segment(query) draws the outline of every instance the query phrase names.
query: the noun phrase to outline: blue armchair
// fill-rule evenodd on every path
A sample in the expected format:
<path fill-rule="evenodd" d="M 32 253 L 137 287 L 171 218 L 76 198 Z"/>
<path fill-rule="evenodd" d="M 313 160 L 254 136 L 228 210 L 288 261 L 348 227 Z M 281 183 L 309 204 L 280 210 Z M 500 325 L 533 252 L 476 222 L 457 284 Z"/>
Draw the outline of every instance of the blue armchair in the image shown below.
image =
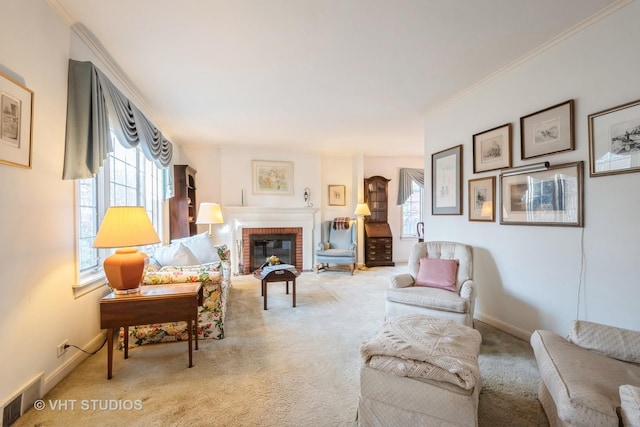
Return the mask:
<path fill-rule="evenodd" d="M 357 224 L 355 220 L 350 220 L 347 222 L 337 222 L 334 220 L 322 221 L 321 232 L 321 241 L 316 252 L 316 263 L 315 268 L 317 274 L 321 270 L 329 269 L 330 265 L 348 265 L 352 275 L 355 269 L 357 254 Z"/>

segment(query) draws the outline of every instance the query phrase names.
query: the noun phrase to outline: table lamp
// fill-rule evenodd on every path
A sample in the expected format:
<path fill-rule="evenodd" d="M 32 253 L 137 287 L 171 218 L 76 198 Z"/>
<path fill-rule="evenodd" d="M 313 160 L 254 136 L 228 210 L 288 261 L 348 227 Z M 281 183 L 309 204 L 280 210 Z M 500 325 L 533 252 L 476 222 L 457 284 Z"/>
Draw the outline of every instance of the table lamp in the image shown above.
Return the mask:
<path fill-rule="evenodd" d="M 355 210 L 353 215 L 365 217 L 366 216 L 370 216 L 371 214 L 368 204 L 364 203 L 358 203 Z"/>
<path fill-rule="evenodd" d="M 223 215 L 221 210 L 221 206 L 217 203 L 204 202 L 200 204 L 198 213 L 196 221 L 196 224 L 209 224 L 209 236 L 212 237 L 212 224 L 220 224 L 224 223 Z"/>
<path fill-rule="evenodd" d="M 115 253 L 105 259 L 103 266 L 109 284 L 116 294 L 134 293 L 139 291 L 139 286 L 142 278 L 147 255 L 138 251 L 134 246 L 153 244 L 161 242 L 144 208 L 140 206 L 120 206 L 108 208 L 93 244 L 94 248 L 118 248 Z"/>

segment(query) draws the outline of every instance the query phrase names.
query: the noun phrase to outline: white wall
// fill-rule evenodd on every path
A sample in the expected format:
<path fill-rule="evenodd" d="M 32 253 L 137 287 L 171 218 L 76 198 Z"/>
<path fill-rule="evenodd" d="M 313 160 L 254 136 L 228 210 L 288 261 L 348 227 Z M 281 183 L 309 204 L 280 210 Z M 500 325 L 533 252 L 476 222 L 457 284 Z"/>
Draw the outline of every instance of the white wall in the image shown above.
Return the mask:
<path fill-rule="evenodd" d="M 0 0 L 0 39 L 7 41 L 0 44 L 1 71 L 10 72 L 34 92 L 32 168 L 28 170 L 0 164 L 0 193 L 2 197 L 0 212 L 0 233 L 3 243 L 0 247 L 1 268 L 0 325 L 3 335 L 0 341 L 2 360 L 0 367 L 0 405 L 4 404 L 21 387 L 39 373 L 45 373 L 45 391 L 56 383 L 73 364 L 78 351 L 70 348 L 62 358 L 56 357 L 56 346 L 65 339 L 83 348 L 99 335 L 98 299 L 102 295 L 97 291 L 75 300 L 71 287 L 75 282 L 75 235 L 74 182 L 62 180 L 66 111 L 67 74 L 70 44 L 70 30 L 44 1 L 17 2 L 9 0 Z"/>
<path fill-rule="evenodd" d="M 425 169 L 428 177 L 431 173 L 431 154 L 463 143 L 464 216 L 427 216 L 425 222 L 428 239 L 443 239 L 467 242 L 475 247 L 474 269 L 479 291 L 477 313 L 480 318 L 524 336 L 539 327 L 566 334 L 570 323 L 575 317 L 640 330 L 640 316 L 636 313 L 640 295 L 638 258 L 640 235 L 637 218 L 640 207 L 640 173 L 589 178 L 589 144 L 587 115 L 640 98 L 640 60 L 637 43 L 640 38 L 640 2 L 632 2 L 627 6 L 471 92 L 429 113 L 425 121 Z M 468 221 L 467 180 L 498 173 L 473 174 L 471 135 L 509 122 L 514 125 L 513 142 L 514 166 L 546 160 L 554 164 L 583 160 L 585 164 L 584 206 L 585 228 L 504 225 Z M 576 150 L 523 162 L 520 158 L 519 118 L 569 99 L 575 99 L 575 132 Z M 427 213 L 432 210 L 429 198 L 426 202 Z"/>

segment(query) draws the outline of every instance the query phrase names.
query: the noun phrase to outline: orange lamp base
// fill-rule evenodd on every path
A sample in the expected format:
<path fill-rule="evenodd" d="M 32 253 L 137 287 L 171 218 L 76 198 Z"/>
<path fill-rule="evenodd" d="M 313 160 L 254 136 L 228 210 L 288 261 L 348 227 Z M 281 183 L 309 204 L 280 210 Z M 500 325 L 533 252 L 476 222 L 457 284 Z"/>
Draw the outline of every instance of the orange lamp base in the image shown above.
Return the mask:
<path fill-rule="evenodd" d="M 147 259 L 147 255 L 138 251 L 137 248 L 123 248 L 117 249 L 114 254 L 106 258 L 103 265 L 108 282 L 116 294 L 134 293 L 139 291 L 139 287 L 142 279 L 145 265 Z"/>

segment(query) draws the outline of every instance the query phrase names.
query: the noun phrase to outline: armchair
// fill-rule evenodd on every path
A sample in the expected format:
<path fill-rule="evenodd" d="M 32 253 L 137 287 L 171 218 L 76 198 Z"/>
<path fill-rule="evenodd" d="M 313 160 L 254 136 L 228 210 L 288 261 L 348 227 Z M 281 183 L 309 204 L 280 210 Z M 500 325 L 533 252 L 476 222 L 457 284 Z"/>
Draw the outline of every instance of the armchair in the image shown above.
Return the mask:
<path fill-rule="evenodd" d="M 472 257 L 472 247 L 461 243 L 440 241 L 418 242 L 412 250 L 408 263 L 409 272 L 397 275 L 391 278 L 390 288 L 385 291 L 386 318 L 403 314 L 414 313 L 443 318 L 449 318 L 460 324 L 473 327 L 473 319 L 476 294 L 475 284 L 473 280 Z M 422 275 L 420 258 L 428 258 L 458 261 L 457 271 L 452 279 L 452 286 L 449 290 L 436 287 L 432 287 L 416 283 L 417 276 Z"/>
<path fill-rule="evenodd" d="M 349 220 L 347 224 L 344 228 L 336 224 L 335 221 L 329 220 L 322 222 L 321 229 L 321 241 L 316 252 L 316 262 L 315 269 L 317 274 L 322 269 L 328 269 L 330 265 L 349 265 L 351 275 L 355 271 L 357 252 L 357 228 L 355 220 Z"/>

